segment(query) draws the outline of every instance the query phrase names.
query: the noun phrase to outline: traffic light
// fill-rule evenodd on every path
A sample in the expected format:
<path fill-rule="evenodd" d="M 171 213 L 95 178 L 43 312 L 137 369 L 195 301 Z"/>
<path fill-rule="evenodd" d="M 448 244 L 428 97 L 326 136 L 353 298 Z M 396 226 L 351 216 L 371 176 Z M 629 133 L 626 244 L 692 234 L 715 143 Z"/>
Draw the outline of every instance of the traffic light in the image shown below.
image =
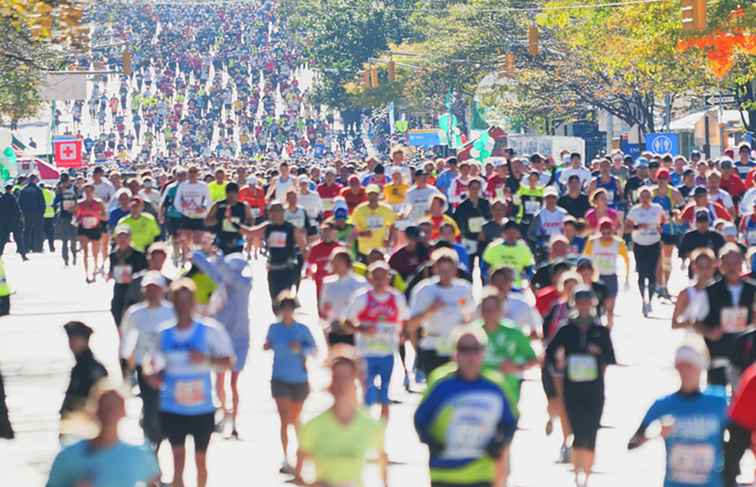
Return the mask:
<path fill-rule="evenodd" d="M 505 70 L 506 74 L 510 75 L 510 76 L 514 74 L 515 66 L 515 57 L 513 53 L 509 52 L 505 54 Z"/>
<path fill-rule="evenodd" d="M 539 53 L 539 32 L 536 24 L 531 24 L 528 28 L 528 48 L 527 50 L 529 55 L 533 56 L 537 56 Z"/>
<path fill-rule="evenodd" d="M 388 77 L 389 81 L 393 81 L 392 82 L 396 80 L 396 66 L 394 61 L 390 60 L 388 63 L 387 68 Z"/>
<path fill-rule="evenodd" d="M 379 87 L 379 83 L 378 72 L 377 68 L 375 65 L 371 65 L 370 68 L 370 86 L 371 88 L 375 88 Z"/>
<path fill-rule="evenodd" d="M 687 31 L 701 31 L 706 29 L 707 19 L 706 0 L 681 0 L 682 5 L 681 10 L 683 29 Z"/>
<path fill-rule="evenodd" d="M 122 56 L 122 64 L 123 66 L 122 70 L 123 74 L 128 75 L 126 76 L 131 76 L 132 72 L 132 55 L 128 49 L 124 49 Z"/>

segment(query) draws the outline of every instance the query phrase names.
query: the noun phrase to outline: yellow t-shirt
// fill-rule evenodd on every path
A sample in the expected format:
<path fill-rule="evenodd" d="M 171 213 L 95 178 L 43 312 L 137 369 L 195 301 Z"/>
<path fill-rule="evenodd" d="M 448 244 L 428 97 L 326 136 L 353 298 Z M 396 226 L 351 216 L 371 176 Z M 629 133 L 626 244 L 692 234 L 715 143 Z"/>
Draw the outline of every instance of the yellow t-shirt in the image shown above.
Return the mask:
<path fill-rule="evenodd" d="M 396 184 L 392 183 L 384 185 L 384 194 L 385 200 L 388 204 L 393 205 L 402 205 L 405 201 L 406 193 L 408 192 L 409 186 L 403 183 Z"/>
<path fill-rule="evenodd" d="M 317 481 L 330 485 L 363 485 L 363 472 L 368 453 L 372 451 L 384 451 L 385 424 L 380 421 L 372 418 L 363 410 L 359 410 L 348 426 L 340 423 L 330 409 L 306 422 L 301 428 L 299 434 L 299 448 L 314 460 Z"/>
<path fill-rule="evenodd" d="M 365 202 L 357 206 L 354 210 L 351 217 L 353 225 L 358 233 L 369 230 L 373 233 L 368 237 L 358 237 L 358 251 L 362 254 L 366 255 L 375 248 L 383 249 L 384 245 L 384 241 L 388 238 L 390 228 L 394 225 L 396 217 L 392 208 L 385 204 L 381 203 L 374 209 L 369 208 L 369 203 Z"/>
<path fill-rule="evenodd" d="M 213 181 L 208 184 L 208 189 L 212 202 L 215 202 L 223 200 L 226 198 L 226 188 L 227 182 L 221 183 L 216 182 L 218 181 Z"/>

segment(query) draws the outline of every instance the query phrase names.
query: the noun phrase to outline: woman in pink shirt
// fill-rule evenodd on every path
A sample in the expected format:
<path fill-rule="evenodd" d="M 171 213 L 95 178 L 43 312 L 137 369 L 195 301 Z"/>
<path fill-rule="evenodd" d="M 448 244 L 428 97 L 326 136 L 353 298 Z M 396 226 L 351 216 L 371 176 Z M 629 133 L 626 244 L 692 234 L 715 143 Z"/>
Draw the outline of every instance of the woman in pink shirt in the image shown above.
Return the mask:
<path fill-rule="evenodd" d="M 612 221 L 615 232 L 618 230 L 620 224 L 619 217 L 619 212 L 613 209 L 609 208 L 607 192 L 604 188 L 597 188 L 591 196 L 591 204 L 594 207 L 586 212 L 585 219 L 590 229 L 592 234 L 597 232 L 599 226 L 599 222 L 604 218 L 608 218 Z"/>

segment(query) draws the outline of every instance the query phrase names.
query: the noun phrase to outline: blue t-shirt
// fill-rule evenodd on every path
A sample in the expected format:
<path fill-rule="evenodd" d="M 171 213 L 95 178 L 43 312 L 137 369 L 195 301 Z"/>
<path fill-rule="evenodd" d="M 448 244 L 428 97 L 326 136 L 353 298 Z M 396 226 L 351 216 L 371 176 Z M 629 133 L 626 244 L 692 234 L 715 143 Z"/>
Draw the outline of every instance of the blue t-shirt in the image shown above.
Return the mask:
<path fill-rule="evenodd" d="M 266 340 L 274 353 L 272 379 L 289 383 L 303 383 L 308 381 L 308 377 L 305 360 L 306 356 L 315 350 L 315 343 L 309 328 L 304 324 L 297 322 L 287 325 L 280 322 L 271 325 L 267 334 Z M 299 344 L 300 348 L 299 352 L 294 352 L 290 346 L 291 341 Z"/>
<path fill-rule="evenodd" d="M 665 440 L 667 455 L 665 482 L 664 487 L 722 487 L 722 455 L 723 434 L 727 421 L 727 403 L 723 396 L 706 392 L 690 396 L 683 395 L 678 392 L 657 400 L 651 407 L 642 422 L 643 428 L 662 418 L 669 417 L 673 419 L 672 432 Z"/>
<path fill-rule="evenodd" d="M 65 448 L 55 457 L 46 487 L 74 487 L 80 482 L 86 480 L 90 482 L 93 487 L 133 487 L 140 482 L 146 483 L 160 474 L 159 466 L 151 449 L 146 446 L 132 445 L 119 441 L 113 446 L 105 450 L 89 451 L 89 440 L 83 440 Z"/>

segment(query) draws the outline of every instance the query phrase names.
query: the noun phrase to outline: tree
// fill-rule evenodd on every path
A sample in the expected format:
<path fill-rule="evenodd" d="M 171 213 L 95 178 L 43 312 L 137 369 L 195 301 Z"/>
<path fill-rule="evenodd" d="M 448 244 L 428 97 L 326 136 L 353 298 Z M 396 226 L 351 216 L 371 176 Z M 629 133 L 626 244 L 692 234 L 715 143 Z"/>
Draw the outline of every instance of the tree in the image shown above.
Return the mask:
<path fill-rule="evenodd" d="M 354 109 L 361 101 L 346 90 L 347 84 L 355 81 L 363 67 L 369 60 L 389 48 L 389 42 L 394 42 L 406 36 L 404 25 L 412 7 L 413 1 L 389 0 L 380 3 L 369 0 L 283 0 L 282 7 L 289 28 L 298 44 L 302 47 L 313 68 L 319 73 L 315 86 L 314 101 L 339 109 Z"/>

